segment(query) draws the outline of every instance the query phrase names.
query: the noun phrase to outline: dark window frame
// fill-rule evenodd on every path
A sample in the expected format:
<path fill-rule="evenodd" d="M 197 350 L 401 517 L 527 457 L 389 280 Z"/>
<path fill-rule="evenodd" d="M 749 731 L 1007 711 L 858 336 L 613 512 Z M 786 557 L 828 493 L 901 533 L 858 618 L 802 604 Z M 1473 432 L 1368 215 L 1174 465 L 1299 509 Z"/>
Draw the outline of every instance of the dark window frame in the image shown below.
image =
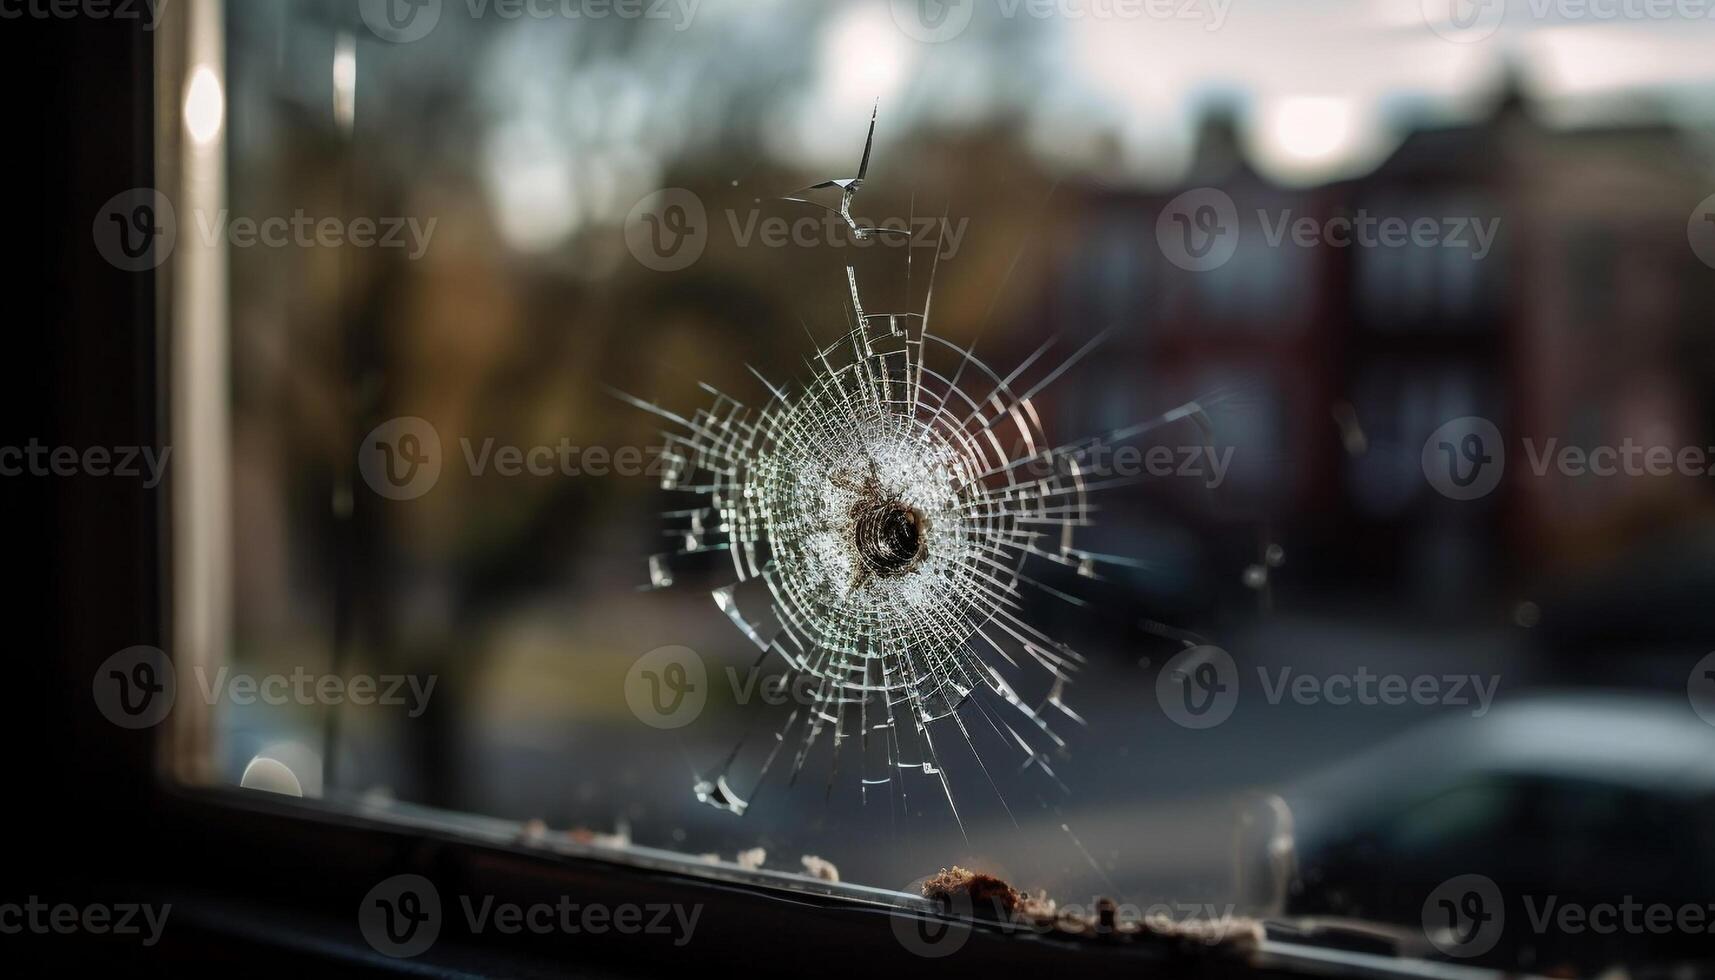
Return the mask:
<path fill-rule="evenodd" d="M 21 585 L 18 600 L 43 613 L 45 639 L 22 684 L 40 720 L 23 711 L 20 738 L 41 770 L 32 783 L 27 843 L 11 877 L 46 896 L 173 903 L 161 946 L 146 950 L 116 939 L 53 937 L 0 946 L 0 960 L 166 974 L 209 965 L 299 976 L 309 969 L 390 974 L 476 975 L 645 974 L 680 965 L 831 977 L 930 968 L 1034 974 L 1075 967 L 1082 976 L 1302 976 L 1354 972 L 1408 976 L 1477 975 L 1457 967 L 1271 940 L 1250 958 L 1158 944 L 1054 940 L 980 922 L 961 951 L 945 962 L 920 959 L 895 939 L 896 895 L 854 886 L 808 886 L 765 874 L 719 880 L 669 867 L 544 847 L 495 829 L 414 826 L 328 803 L 177 783 L 163 765 L 167 727 L 130 732 L 104 722 L 90 698 L 90 677 L 112 651 L 141 642 L 171 649 L 170 493 L 165 489 L 120 493 L 96 480 L 48 487 L 34 480 L 25 512 L 41 514 L 22 543 L 43 545 L 47 572 Z M 92 249 L 85 218 L 117 190 L 155 185 L 155 115 L 177 101 L 156 95 L 156 38 L 130 22 L 83 19 L 12 25 L 35 33 L 31 53 L 12 65 L 30 83 L 35 141 L 37 199 L 51 243 L 20 273 L 48 290 L 57 318 L 25 342 L 20 357 L 39 366 L 34 404 L 51 406 L 39 432 L 57 444 L 161 445 L 169 438 L 172 386 L 154 276 L 116 271 Z M 423 873 L 449 894 L 490 894 L 526 902 L 564 893 L 585 902 L 700 902 L 705 910 L 692 945 L 681 948 L 651 937 L 448 937 L 418 959 L 392 960 L 367 948 L 356 925 L 356 907 L 369 887 L 388 874 Z"/>

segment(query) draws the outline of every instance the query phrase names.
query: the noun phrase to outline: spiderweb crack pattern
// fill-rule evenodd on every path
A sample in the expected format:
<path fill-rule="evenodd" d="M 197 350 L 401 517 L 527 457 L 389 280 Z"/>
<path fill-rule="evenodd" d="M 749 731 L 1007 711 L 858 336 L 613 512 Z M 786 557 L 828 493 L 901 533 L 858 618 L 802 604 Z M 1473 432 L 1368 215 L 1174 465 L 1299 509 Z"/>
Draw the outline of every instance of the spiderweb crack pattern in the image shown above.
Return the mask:
<path fill-rule="evenodd" d="M 785 747 L 792 746 L 792 779 L 824 737 L 833 743 L 829 787 L 855 739 L 864 795 L 884 785 L 904 804 L 906 772 L 931 776 L 958 817 L 938 735 L 949 732 L 970 746 L 975 725 L 990 730 L 1053 779 L 1048 753 L 1065 748 L 1050 719 L 1082 721 L 1061 698 L 1083 658 L 1024 619 L 1023 589 L 1034 587 L 1076 605 L 1082 601 L 1027 574 L 1027 562 L 1049 562 L 1093 579 L 1101 563 L 1142 564 L 1077 548 L 1073 535 L 1092 525 L 1090 492 L 1120 482 L 1090 471 L 1098 448 L 1200 413 L 1194 402 L 1139 425 L 1056 448 L 1047 438 L 1033 398 L 1101 342 L 1101 334 L 1025 388 L 1025 379 L 1056 342 L 1050 340 L 1004 377 L 968 349 L 929 332 L 934 273 L 921 312 L 865 313 L 854 268 L 846 268 L 853 326 L 845 337 L 814 352 L 809 380 L 794 391 L 753 372 L 771 396 L 755 407 L 704 384 L 710 402 L 688 418 L 623 394 L 622 398 L 667 420 L 662 487 L 698 497 L 700 504 L 664 514 L 678 548 L 649 558 L 651 586 L 671 587 L 675 569 L 692 557 L 727 551 L 737 581 L 712 591 L 717 605 L 761 653 L 784 662 L 794 689 L 810 692 L 776 733 L 755 781 L 758 789 Z M 694 786 L 700 801 L 739 814 L 755 795 L 735 792 L 729 772 L 745 746 L 742 739 L 715 773 Z M 881 232 L 850 217 L 851 200 L 862 184 L 875 134 L 873 117 L 859 177 L 816 185 L 841 190 L 839 213 L 859 238 Z M 1032 704 L 1014 686 L 1032 672 L 1046 694 Z"/>

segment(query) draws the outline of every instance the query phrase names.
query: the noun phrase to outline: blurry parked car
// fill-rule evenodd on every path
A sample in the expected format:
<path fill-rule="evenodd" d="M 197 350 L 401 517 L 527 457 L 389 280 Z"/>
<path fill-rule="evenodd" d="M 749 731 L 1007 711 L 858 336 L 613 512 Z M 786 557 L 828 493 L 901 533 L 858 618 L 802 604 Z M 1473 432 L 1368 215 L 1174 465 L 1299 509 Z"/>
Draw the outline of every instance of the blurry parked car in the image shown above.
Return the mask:
<path fill-rule="evenodd" d="M 1715 960 L 1715 729 L 1701 721 L 1684 698 L 1580 696 L 1537 698 L 1496 707 L 1482 718 L 1449 718 L 1413 731 L 1284 794 L 1291 808 L 1298 872 L 1285 901 L 1285 916 L 1378 921 L 1408 926 L 1427 940 L 1427 954 L 1542 972 L 1587 975 L 1617 964 Z M 1494 883 L 1492 892 L 1472 898 L 1474 877 L 1478 875 Z"/>

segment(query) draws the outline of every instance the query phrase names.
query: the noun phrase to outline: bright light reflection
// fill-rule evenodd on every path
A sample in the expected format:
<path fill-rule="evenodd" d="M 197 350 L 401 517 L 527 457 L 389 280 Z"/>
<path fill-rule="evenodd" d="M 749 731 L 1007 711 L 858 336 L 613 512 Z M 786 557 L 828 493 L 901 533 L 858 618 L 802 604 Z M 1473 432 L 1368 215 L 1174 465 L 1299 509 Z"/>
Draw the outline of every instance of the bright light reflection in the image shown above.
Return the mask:
<path fill-rule="evenodd" d="M 250 760 L 240 780 L 240 787 L 296 797 L 304 796 L 300 780 L 290 767 L 280 761 L 260 755 Z"/>
<path fill-rule="evenodd" d="M 193 141 L 199 145 L 207 145 L 213 142 L 220 133 L 224 116 L 224 95 L 221 83 L 213 70 L 206 65 L 196 68 L 187 87 L 184 106 L 184 120 L 186 128 Z"/>
<path fill-rule="evenodd" d="M 1290 157 L 1306 162 L 1319 162 L 1340 156 L 1353 140 L 1353 107 L 1349 100 L 1332 97 L 1298 97 L 1284 98 L 1269 115 L 1267 137 Z"/>
<path fill-rule="evenodd" d="M 343 130 L 349 132 L 354 124 L 357 71 L 357 58 L 355 40 L 349 32 L 343 32 L 337 37 L 332 66 L 332 75 L 334 98 L 334 111 L 336 122 Z"/>

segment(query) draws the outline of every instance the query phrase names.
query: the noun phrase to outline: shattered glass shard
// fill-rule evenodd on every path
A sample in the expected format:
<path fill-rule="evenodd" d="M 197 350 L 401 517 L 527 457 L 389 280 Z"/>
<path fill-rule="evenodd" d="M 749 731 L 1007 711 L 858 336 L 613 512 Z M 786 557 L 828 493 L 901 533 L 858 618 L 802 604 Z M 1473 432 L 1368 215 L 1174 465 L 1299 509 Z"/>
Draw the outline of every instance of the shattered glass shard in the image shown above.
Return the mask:
<path fill-rule="evenodd" d="M 701 780 L 694 786 L 694 793 L 700 802 L 740 815 L 744 813 L 748 804 L 734 793 L 728 784 L 726 777 L 722 775 L 713 781 Z"/>

